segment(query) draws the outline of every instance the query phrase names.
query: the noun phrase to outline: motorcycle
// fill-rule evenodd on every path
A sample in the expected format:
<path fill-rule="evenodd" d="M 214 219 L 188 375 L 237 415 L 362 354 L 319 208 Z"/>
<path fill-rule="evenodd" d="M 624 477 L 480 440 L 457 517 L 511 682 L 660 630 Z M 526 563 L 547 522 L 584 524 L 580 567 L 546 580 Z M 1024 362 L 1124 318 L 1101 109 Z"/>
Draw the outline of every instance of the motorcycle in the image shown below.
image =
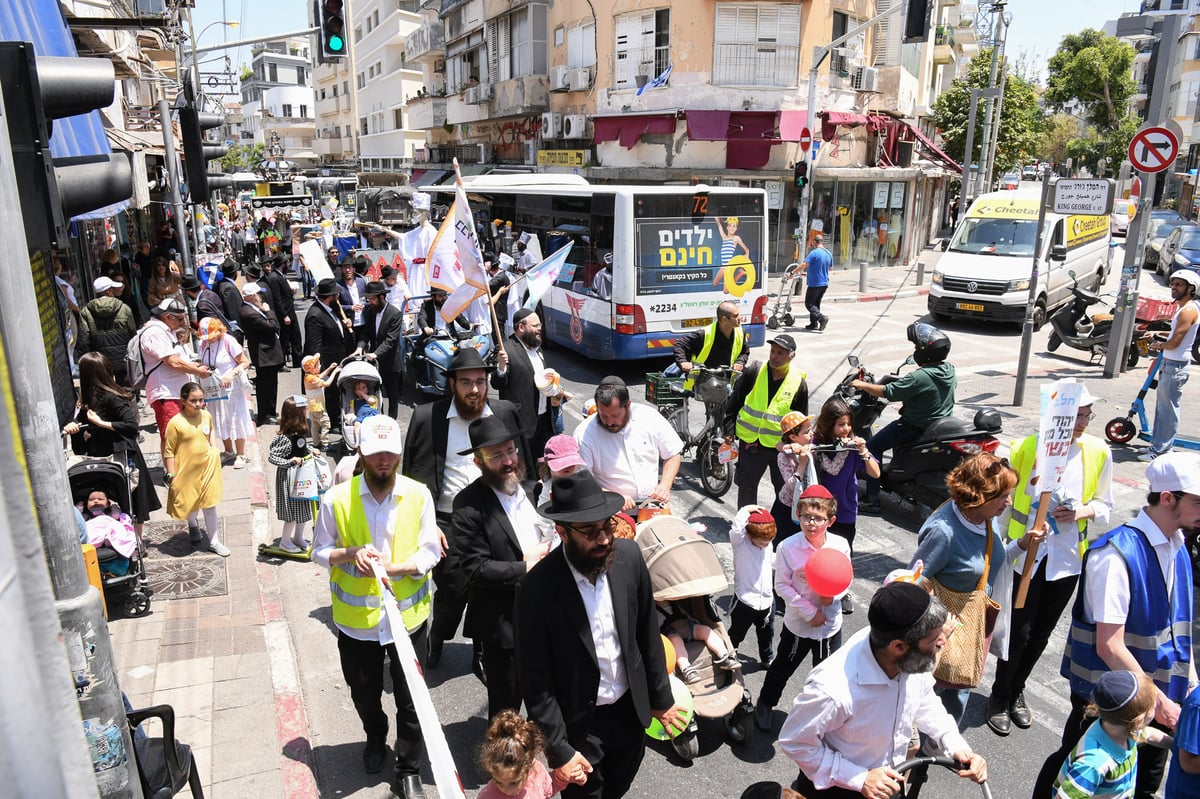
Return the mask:
<path fill-rule="evenodd" d="M 943 418 L 930 425 L 916 441 L 895 448 L 887 465 L 882 467 L 881 487 L 907 500 L 933 508 L 950 498 L 945 480 L 948 473 L 966 458 L 981 452 L 995 453 L 1001 443 L 997 436 L 1002 430 L 1001 415 L 992 408 L 979 408 L 971 422 L 952 417 Z M 858 358 L 852 355 L 847 359 L 852 369 L 839 384 L 837 391 L 852 411 L 852 425 L 856 435 L 870 440 L 873 428 L 889 401 L 850 386 L 851 382 L 857 380 L 885 385 L 898 380 L 901 367 L 916 363 L 911 356 L 891 373 L 876 381 L 873 374 L 865 369 Z"/>
<path fill-rule="evenodd" d="M 450 366 L 454 353 L 462 347 L 475 348 L 488 364 L 492 355 L 492 343 L 490 335 L 471 330 L 452 334 L 442 330 L 429 337 L 415 336 L 408 343 L 409 360 L 408 369 L 418 390 L 424 393 L 440 397 L 448 393 L 446 369 Z"/>
<path fill-rule="evenodd" d="M 1047 343 L 1047 351 L 1054 352 L 1064 343 L 1073 348 L 1089 352 L 1092 360 L 1101 359 L 1106 355 L 1114 316 L 1110 313 L 1088 314 L 1087 308 L 1102 301 L 1102 297 L 1094 291 L 1080 287 L 1076 273 L 1071 270 L 1073 300 L 1054 313 L 1049 320 L 1052 328 Z M 1135 368 L 1141 355 L 1135 342 L 1143 333 L 1135 331 L 1127 360 L 1128 368 Z"/>

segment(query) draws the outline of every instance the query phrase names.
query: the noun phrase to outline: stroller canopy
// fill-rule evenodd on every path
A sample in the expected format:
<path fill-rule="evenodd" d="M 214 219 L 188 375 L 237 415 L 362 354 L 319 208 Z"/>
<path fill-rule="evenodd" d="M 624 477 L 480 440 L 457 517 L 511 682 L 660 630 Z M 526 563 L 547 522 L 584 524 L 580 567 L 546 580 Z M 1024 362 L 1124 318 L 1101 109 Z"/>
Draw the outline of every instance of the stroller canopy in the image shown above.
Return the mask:
<path fill-rule="evenodd" d="M 639 525 L 636 539 L 651 576 L 654 601 L 672 601 L 693 597 L 714 595 L 726 589 L 728 582 L 713 545 L 692 529 L 686 520 L 673 516 L 663 515 Z"/>

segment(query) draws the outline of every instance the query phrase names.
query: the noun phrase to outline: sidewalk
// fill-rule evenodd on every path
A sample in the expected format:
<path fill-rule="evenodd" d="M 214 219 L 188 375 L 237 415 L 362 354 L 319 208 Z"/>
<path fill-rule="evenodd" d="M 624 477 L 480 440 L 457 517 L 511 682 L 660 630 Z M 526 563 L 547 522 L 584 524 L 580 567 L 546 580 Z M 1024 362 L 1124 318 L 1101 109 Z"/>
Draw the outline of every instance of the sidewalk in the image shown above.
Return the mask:
<path fill-rule="evenodd" d="M 927 248 L 921 252 L 917 262 L 909 265 L 884 266 L 868 265 L 865 271 L 865 286 L 863 282 L 863 271 L 858 264 L 847 267 L 834 267 L 830 273 L 829 289 L 822 303 L 868 302 L 927 295 L 929 291 L 929 282 L 934 268 L 941 255 L 941 251 L 933 248 Z M 782 275 L 773 277 L 768 287 L 770 300 L 768 310 L 772 309 L 782 281 Z M 804 311 L 802 293 L 793 299 L 793 314 Z"/>
<path fill-rule="evenodd" d="M 246 440 L 247 469 L 223 468 L 224 498 L 219 508 L 223 539 L 233 553 L 227 558 L 195 551 L 187 541 L 186 523 L 170 519 L 162 509 L 145 525 L 148 575 L 155 590 L 149 615 L 139 618 L 109 618 L 119 684 L 135 708 L 167 703 L 175 708 L 177 740 L 192 747 L 206 797 L 282 796 L 307 798 L 319 795 L 312 771 L 308 730 L 289 632 L 283 618 L 277 580 L 278 566 L 258 561 L 257 544 L 273 540 L 264 475 L 266 441 Z M 142 447 L 165 505 L 166 490 L 161 484 L 159 439 L 152 427 L 153 417 L 148 408 L 139 415 L 144 431 Z M 273 436 L 272 426 L 260 433 Z"/>

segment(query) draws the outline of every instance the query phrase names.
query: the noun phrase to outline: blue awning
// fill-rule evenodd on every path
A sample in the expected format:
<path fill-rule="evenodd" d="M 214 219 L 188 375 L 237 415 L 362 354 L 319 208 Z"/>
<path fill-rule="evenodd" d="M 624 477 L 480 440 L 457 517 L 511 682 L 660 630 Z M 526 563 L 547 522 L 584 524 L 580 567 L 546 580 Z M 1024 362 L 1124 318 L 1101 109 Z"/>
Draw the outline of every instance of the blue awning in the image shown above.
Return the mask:
<path fill-rule="evenodd" d="M 3 0 L 0 4 L 0 41 L 15 41 L 32 42 L 35 54 L 41 56 L 77 57 L 77 51 L 65 18 L 56 0 Z M 86 114 L 55 120 L 50 145 L 51 155 L 56 158 L 101 155 L 112 153 L 98 110 Z M 130 199 L 74 217 L 75 220 L 105 219 L 130 206 Z"/>

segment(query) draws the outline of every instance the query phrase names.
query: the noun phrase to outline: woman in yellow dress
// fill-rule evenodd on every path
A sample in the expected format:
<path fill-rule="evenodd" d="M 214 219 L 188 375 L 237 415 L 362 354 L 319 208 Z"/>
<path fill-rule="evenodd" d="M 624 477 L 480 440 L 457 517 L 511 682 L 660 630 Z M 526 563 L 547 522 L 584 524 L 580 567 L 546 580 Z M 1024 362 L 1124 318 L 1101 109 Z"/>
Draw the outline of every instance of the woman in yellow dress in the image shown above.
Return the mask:
<path fill-rule="evenodd" d="M 172 518 L 187 519 L 189 538 L 197 548 L 202 548 L 205 540 L 199 525 L 199 516 L 203 511 L 207 540 L 207 549 L 223 557 L 230 556 L 230 549 L 220 541 L 217 507 L 222 498 L 223 488 L 220 458 L 221 447 L 211 415 L 205 408 L 204 390 L 196 382 L 188 382 L 181 389 L 182 410 L 167 425 L 163 455 L 168 487 L 167 511 Z"/>

